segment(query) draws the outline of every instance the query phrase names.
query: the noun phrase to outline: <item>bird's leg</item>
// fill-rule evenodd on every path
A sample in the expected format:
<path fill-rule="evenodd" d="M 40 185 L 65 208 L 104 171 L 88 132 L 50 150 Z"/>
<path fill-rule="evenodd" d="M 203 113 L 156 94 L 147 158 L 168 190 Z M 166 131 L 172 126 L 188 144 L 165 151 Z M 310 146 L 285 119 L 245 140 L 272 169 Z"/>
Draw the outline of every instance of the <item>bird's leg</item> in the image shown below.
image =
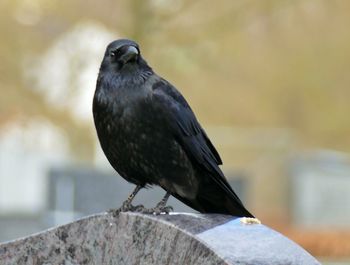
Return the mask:
<path fill-rule="evenodd" d="M 123 211 L 126 211 L 133 210 L 134 206 L 131 205 L 133 204 L 131 204 L 136 195 L 142 188 L 140 185 L 137 185 L 133 191 L 129 196 L 126 201 L 124 201 L 120 209 Z"/>
<path fill-rule="evenodd" d="M 133 191 L 128 197 L 126 201 L 123 202 L 122 206 L 118 209 L 113 209 L 109 211 L 115 216 L 117 216 L 120 212 L 133 211 L 139 211 L 139 209 L 143 209 L 145 208 L 141 205 L 137 206 L 134 206 L 131 204 L 136 195 L 142 188 L 142 186 L 141 185 L 137 185 L 135 189 Z"/>
<path fill-rule="evenodd" d="M 140 210 L 140 212 L 145 213 L 149 213 L 153 214 L 158 215 L 162 213 L 163 213 L 167 214 L 174 209 L 173 208 L 172 206 L 166 206 L 166 204 L 171 194 L 168 192 L 167 192 L 160 202 L 153 208 L 149 209 L 144 209 Z"/>
<path fill-rule="evenodd" d="M 161 210 L 161 212 L 169 213 L 169 212 L 173 210 L 173 207 L 171 206 L 166 206 L 166 204 L 171 194 L 168 192 L 167 191 L 165 195 L 162 199 L 156 206 L 155 208 Z"/>

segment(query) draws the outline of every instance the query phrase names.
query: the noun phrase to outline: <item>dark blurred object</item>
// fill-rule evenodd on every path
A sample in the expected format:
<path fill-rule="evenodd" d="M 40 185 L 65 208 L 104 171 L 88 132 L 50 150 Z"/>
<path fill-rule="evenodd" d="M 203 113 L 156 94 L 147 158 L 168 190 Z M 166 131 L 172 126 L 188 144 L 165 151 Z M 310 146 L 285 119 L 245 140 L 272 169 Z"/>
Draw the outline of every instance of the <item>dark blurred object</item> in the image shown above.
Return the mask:
<path fill-rule="evenodd" d="M 24 213 L 9 214 L 0 216 L 0 242 L 9 240 L 35 233 L 53 226 L 63 224 L 77 219 L 83 216 L 106 211 L 110 209 L 118 208 L 133 188 L 133 186 L 114 173 L 87 167 L 76 167 L 56 167 L 49 171 L 47 185 L 47 207 L 40 212 L 30 214 Z M 152 188 L 141 190 L 139 198 L 134 199 L 136 204 L 142 203 L 148 207 L 154 206 L 159 199 L 165 193 L 160 187 L 152 187 Z M 246 179 L 239 175 L 231 173 L 227 175 L 235 177 L 229 181 L 243 200 L 246 196 Z M 169 203 L 174 206 L 174 211 L 191 213 L 196 212 L 174 198 L 170 198 Z"/>
<path fill-rule="evenodd" d="M 95 169 L 83 167 L 72 167 L 70 168 L 58 168 L 51 170 L 49 176 L 48 209 L 49 213 L 47 217 L 48 224 L 53 225 L 62 224 L 73 220 L 78 217 L 108 210 L 118 208 L 134 187 L 115 173 L 106 173 Z M 153 207 L 164 194 L 164 190 L 158 187 L 152 187 L 140 191 L 140 195 L 135 200 L 135 204 L 143 203 L 146 206 Z M 237 191 L 241 198 L 246 198 L 246 179 L 238 175 L 231 179 L 230 183 Z M 196 212 L 174 198 L 170 198 L 169 203 L 174 207 L 174 211 L 181 212 Z"/>
<path fill-rule="evenodd" d="M 61 224 L 73 220 L 78 217 L 95 213 L 101 212 L 120 207 L 123 201 L 133 189 L 133 185 L 128 183 L 115 173 L 106 173 L 90 168 L 85 168 L 74 167 L 70 168 L 58 168 L 51 171 L 49 177 L 49 222 L 53 225 Z M 138 204 L 142 202 L 145 206 L 154 206 L 165 193 L 161 188 L 155 187 L 140 191 L 140 196 L 136 197 L 135 202 Z M 195 212 L 175 199 L 171 202 L 175 211 Z"/>
<path fill-rule="evenodd" d="M 41 215 L 23 215 L 17 214 L 15 215 L 0 216 L 0 242 L 8 241 L 34 233 L 36 233 L 46 228 L 48 228 L 42 221 Z"/>

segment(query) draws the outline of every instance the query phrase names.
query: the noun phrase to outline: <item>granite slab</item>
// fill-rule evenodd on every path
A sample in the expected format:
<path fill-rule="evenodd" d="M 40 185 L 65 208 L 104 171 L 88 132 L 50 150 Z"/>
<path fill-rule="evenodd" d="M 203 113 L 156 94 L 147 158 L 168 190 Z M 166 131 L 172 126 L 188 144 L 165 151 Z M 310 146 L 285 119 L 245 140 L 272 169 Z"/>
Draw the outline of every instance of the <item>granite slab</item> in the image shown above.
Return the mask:
<path fill-rule="evenodd" d="M 173 213 L 169 215 L 162 215 L 158 216 L 127 212 L 115 217 L 108 213 L 104 213 L 86 217 L 71 223 L 50 229 L 34 235 L 9 242 L 0 245 L 0 265 L 16 264 L 41 265 L 116 264 L 218 264 L 264 265 L 266 264 L 283 265 L 291 264 L 306 265 L 320 264 L 317 260 L 299 246 L 279 233 L 261 224 L 245 225 L 237 218 L 225 215 Z"/>

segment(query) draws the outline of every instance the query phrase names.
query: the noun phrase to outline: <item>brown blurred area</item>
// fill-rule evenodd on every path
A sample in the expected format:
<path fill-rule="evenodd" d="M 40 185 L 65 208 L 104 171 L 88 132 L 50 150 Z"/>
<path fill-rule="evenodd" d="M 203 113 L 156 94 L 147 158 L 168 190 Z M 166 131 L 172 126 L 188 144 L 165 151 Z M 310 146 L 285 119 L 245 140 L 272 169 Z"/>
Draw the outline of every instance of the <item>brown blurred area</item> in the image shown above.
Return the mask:
<path fill-rule="evenodd" d="M 14 124 L 18 123 L 25 128 L 31 121 L 44 120 L 59 130 L 60 134 L 67 142 L 67 156 L 72 163 L 95 163 L 98 146 L 91 115 L 75 115 L 76 105 L 79 100 L 86 100 L 83 90 L 93 93 L 94 83 L 74 81 L 83 66 L 88 65 L 89 50 L 75 59 L 75 51 L 83 50 L 90 43 L 88 38 L 75 50 L 70 49 L 79 41 L 63 42 L 70 32 L 77 32 L 92 25 L 107 34 L 106 40 L 123 37 L 134 39 L 140 44 L 143 55 L 156 72 L 174 84 L 184 94 L 224 160 L 223 168 L 229 178 L 241 176 L 247 184 L 245 200 L 250 209 L 265 223 L 290 237 L 316 256 L 350 258 L 350 226 L 322 225 L 322 229 L 311 225 L 304 227 L 297 220 L 300 216 L 291 204 L 303 194 L 291 188 L 294 161 L 306 158 L 325 150 L 329 153 L 346 158 L 343 167 L 350 168 L 350 2 L 341 0 L 277 0 L 215 1 L 166 0 L 130 1 L 96 1 L 20 0 L 16 1 L 2 0 L 0 4 L 1 15 L 0 20 L 0 137 Z M 50 56 L 57 43 L 71 58 L 66 83 L 66 96 L 56 97 L 50 94 L 55 89 L 62 94 L 62 89 L 44 81 L 65 68 L 55 69 L 58 57 Z M 94 60 L 98 61 L 102 59 L 104 48 L 97 48 Z M 329 209 L 327 204 L 318 203 L 325 207 L 315 212 L 321 215 Z M 94 80 L 99 69 L 97 64 L 89 76 Z M 91 38 L 100 38 L 92 30 Z M 86 113 L 92 112 L 87 101 Z M 330 191 L 336 192 L 336 187 L 329 186 Z M 346 198 L 343 205 L 350 203 Z M 321 169 L 322 174 L 328 170 Z"/>
<path fill-rule="evenodd" d="M 350 251 L 350 234 L 349 230 L 343 231 L 323 230 L 313 231 L 297 228 L 288 228 L 284 225 L 280 227 L 279 231 L 294 241 L 299 243 L 303 247 L 316 257 L 336 257 L 340 259 L 348 259 Z"/>

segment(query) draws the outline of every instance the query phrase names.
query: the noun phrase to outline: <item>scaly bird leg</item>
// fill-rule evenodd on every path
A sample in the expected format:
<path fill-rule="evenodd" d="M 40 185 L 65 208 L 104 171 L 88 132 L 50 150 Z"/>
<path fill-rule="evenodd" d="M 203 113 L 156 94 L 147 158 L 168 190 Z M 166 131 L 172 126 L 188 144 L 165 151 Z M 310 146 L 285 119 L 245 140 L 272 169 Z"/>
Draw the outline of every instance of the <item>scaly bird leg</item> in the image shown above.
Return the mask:
<path fill-rule="evenodd" d="M 108 211 L 114 215 L 112 216 L 117 216 L 120 212 L 135 211 L 139 211 L 139 209 L 144 209 L 144 207 L 142 205 L 134 206 L 131 204 L 136 195 L 142 188 L 142 186 L 138 185 L 137 185 L 135 189 L 133 191 L 129 196 L 126 201 L 124 201 L 122 205 L 119 209 L 113 209 Z"/>

